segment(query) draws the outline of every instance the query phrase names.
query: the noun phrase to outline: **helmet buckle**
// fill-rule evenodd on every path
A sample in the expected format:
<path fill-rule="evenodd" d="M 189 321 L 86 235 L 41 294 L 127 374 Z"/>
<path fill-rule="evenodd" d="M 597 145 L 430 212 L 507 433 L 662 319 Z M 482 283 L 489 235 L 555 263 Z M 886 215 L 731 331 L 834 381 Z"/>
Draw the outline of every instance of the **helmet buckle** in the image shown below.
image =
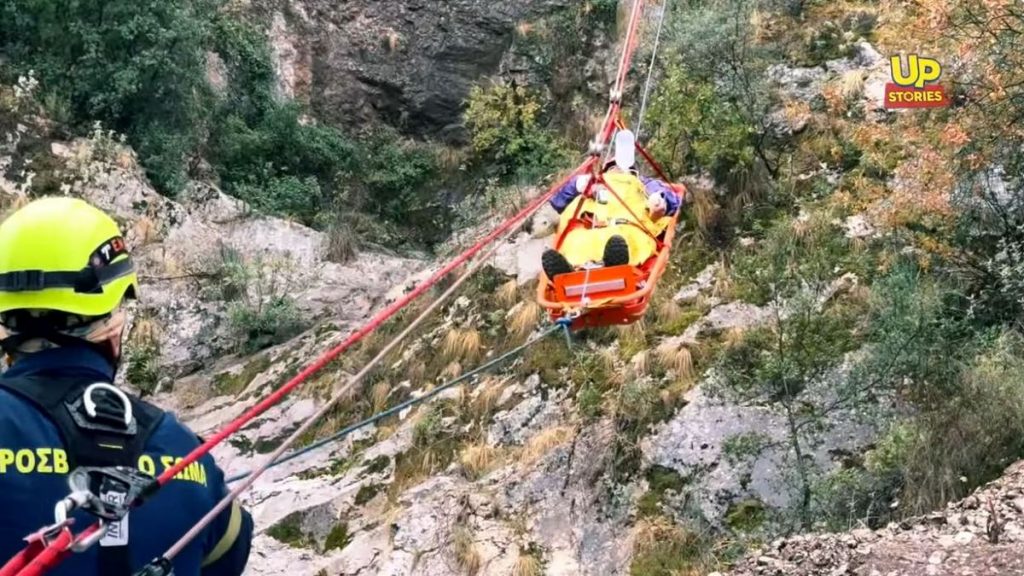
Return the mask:
<path fill-rule="evenodd" d="M 16 292 L 25 291 L 37 291 L 45 289 L 44 271 L 40 270 L 23 270 L 11 273 L 11 290 Z"/>

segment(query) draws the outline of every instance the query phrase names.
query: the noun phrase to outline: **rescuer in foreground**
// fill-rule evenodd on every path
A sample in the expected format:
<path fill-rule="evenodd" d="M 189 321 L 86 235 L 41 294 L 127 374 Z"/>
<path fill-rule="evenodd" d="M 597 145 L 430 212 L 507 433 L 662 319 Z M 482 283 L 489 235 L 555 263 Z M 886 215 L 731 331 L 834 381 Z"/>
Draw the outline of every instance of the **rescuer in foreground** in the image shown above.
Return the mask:
<path fill-rule="evenodd" d="M 682 199 L 670 185 L 657 179 L 639 176 L 635 167 L 635 136 L 624 129 L 617 134 L 615 142 L 615 159 L 604 166 L 601 182 L 590 184 L 591 175 L 581 175 L 561 188 L 550 201 L 551 205 L 561 215 L 557 235 L 565 235 L 559 250 L 547 249 L 542 256 L 542 268 L 549 279 L 582 268 L 631 264 L 635 266 L 642 264 L 657 251 L 657 243 L 653 237 L 663 232 L 670 219 L 679 209 Z M 574 226 L 574 214 L 590 223 L 586 226 Z M 584 195 L 589 185 L 591 194 Z"/>
<path fill-rule="evenodd" d="M 23 207 L 0 224 L 0 342 L 9 368 L 0 377 L 0 506 L 5 520 L 0 524 L 0 564 L 24 549 L 24 537 L 54 522 L 54 505 L 69 494 L 68 474 L 80 466 L 126 466 L 155 477 L 200 444 L 197 436 L 170 414 L 123 392 L 112 384 L 122 355 L 122 336 L 125 323 L 124 298 L 138 298 L 138 281 L 132 262 L 116 222 L 84 201 L 64 197 L 39 199 Z M 60 576 L 129 576 L 165 551 L 227 493 L 223 474 L 208 454 L 184 470 L 142 505 L 111 526 L 97 545 L 71 555 L 48 574 Z M 176 576 L 240 576 L 247 562 L 253 531 L 252 517 L 236 503 L 173 561 Z M 77 511 L 75 527 L 79 531 L 96 519 Z M 99 495 L 106 500 L 117 495 L 109 492 Z"/>

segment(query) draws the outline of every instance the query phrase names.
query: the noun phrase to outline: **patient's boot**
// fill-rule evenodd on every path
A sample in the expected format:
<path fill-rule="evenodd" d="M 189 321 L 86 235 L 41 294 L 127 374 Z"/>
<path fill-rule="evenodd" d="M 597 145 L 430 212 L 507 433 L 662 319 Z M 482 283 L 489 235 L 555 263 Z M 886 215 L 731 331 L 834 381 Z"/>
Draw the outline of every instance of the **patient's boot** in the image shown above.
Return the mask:
<path fill-rule="evenodd" d="M 630 260 L 629 247 L 625 239 L 619 235 L 613 235 L 607 242 L 604 250 L 603 261 L 604 265 L 609 267 L 628 264 Z"/>
<path fill-rule="evenodd" d="M 573 272 L 573 268 L 564 256 L 555 250 L 549 248 L 542 254 L 542 266 L 545 273 L 549 279 L 553 279 L 557 275 Z"/>

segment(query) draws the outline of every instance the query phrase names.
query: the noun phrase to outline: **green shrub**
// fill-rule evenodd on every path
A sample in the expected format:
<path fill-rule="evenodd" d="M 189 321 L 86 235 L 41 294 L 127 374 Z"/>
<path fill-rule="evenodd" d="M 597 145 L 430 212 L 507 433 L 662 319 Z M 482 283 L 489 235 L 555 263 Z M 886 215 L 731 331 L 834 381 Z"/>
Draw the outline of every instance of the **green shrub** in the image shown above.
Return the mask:
<path fill-rule="evenodd" d="M 284 278 L 284 264 L 280 262 L 270 262 L 259 259 L 249 262 L 230 258 L 224 262 L 224 297 L 231 300 L 228 305 L 228 322 L 240 348 L 252 352 L 284 341 L 298 333 L 306 325 L 292 298 L 287 292 L 288 288 Z"/>
<path fill-rule="evenodd" d="M 556 168 L 567 158 L 566 148 L 553 133 L 545 129 L 541 114 L 544 104 L 538 96 L 522 86 L 498 85 L 487 88 L 476 86 L 471 89 L 465 118 L 472 135 L 473 149 L 481 160 L 494 166 L 501 177 L 506 178 L 533 179 Z"/>
<path fill-rule="evenodd" d="M 672 469 L 657 465 L 654 465 L 645 472 L 648 483 L 648 490 L 640 499 L 637 504 L 637 511 L 640 516 L 656 516 L 662 513 L 662 505 L 666 492 L 681 493 L 686 484 L 686 480 Z"/>
<path fill-rule="evenodd" d="M 894 517 L 899 515 L 892 505 L 897 502 L 900 491 L 902 478 L 897 468 L 876 469 L 854 468 L 842 468 L 823 477 L 816 482 L 814 488 L 814 503 L 815 517 L 818 524 L 830 530 L 841 531 L 852 529 L 862 523 L 872 528 L 880 528 Z"/>
<path fill-rule="evenodd" d="M 870 39 L 878 17 L 870 13 L 857 11 L 846 15 L 838 21 L 828 20 L 817 26 L 805 26 L 802 58 L 799 58 L 799 64 L 806 66 L 820 65 L 829 60 L 852 56 L 855 41 L 863 37 Z"/>
<path fill-rule="evenodd" d="M 772 179 L 776 176 L 784 147 L 780 146 L 770 127 L 769 115 L 775 101 L 767 85 L 765 70 L 772 61 L 770 49 L 755 38 L 752 22 L 757 2 L 749 0 L 719 0 L 712 2 L 674 4 L 665 29 L 662 53 L 667 55 L 663 77 L 652 94 L 646 125 L 652 153 L 664 162 L 671 175 L 707 171 L 727 190 L 731 211 L 739 214 L 743 206 L 771 198 L 775 190 Z"/>
<path fill-rule="evenodd" d="M 159 359 L 160 355 L 159 346 L 154 342 L 145 342 L 132 348 L 128 354 L 128 367 L 125 375 L 129 383 L 140 391 L 140 397 L 154 392 L 159 381 Z"/>
<path fill-rule="evenodd" d="M 354 169 L 356 161 L 356 146 L 335 129 L 319 125 L 304 125 L 299 122 L 300 111 L 294 106 L 276 106 L 253 124 L 237 114 L 229 114 L 211 135 L 209 156 L 225 190 L 264 211 L 295 217 L 310 225 L 321 212 L 334 203 L 329 192 L 337 180 L 344 177 Z"/>
<path fill-rule="evenodd" d="M 818 294 L 831 282 L 846 272 L 852 272 L 863 280 L 869 279 L 872 272 L 872 259 L 870 251 L 854 246 L 831 214 L 821 213 L 795 222 L 787 214 L 767 224 L 763 240 L 757 245 L 736 250 L 733 262 L 736 296 L 748 302 L 763 305 L 775 300 L 783 301 L 807 290 Z"/>
<path fill-rule="evenodd" d="M 402 228 L 399 232 L 380 225 L 365 233 L 379 237 L 390 231 L 380 242 L 437 242 L 445 233 L 446 209 L 430 184 L 439 172 L 432 150 L 403 141 L 392 132 L 371 135 L 365 142 L 357 142 L 335 128 L 307 121 L 297 105 L 276 103 L 273 95 L 274 73 L 266 32 L 236 14 L 218 9 L 220 2 L 204 0 L 109 2 L 87 0 L 59 8 L 49 2 L 34 1 L 6 3 L 0 11 L 0 51 L 6 56 L 3 81 L 34 70 L 41 84 L 38 100 L 83 133 L 95 122 L 126 135 L 157 190 L 172 196 L 185 186 L 199 157 L 207 159 L 223 189 L 262 211 L 296 219 L 308 225 L 328 225 L 323 215 L 364 210 L 375 218 Z M 206 82 L 207 51 L 221 57 L 227 72 L 227 88 L 216 94 Z"/>
<path fill-rule="evenodd" d="M 205 81 L 205 48 L 208 44 L 213 3 L 184 0 L 119 2 L 86 1 L 64 4 L 39 1 L 5 3 L 0 20 L 0 50 L 6 55 L 6 67 L 16 75 L 34 69 L 49 100 L 64 102 L 75 122 L 83 126 L 97 119 L 120 133 L 127 134 L 152 179 L 161 190 L 172 193 L 180 189 L 185 180 L 185 161 L 196 149 L 212 97 Z"/>
<path fill-rule="evenodd" d="M 660 399 L 659 388 L 651 378 L 635 378 L 625 383 L 620 392 L 618 406 L 618 416 L 636 428 L 641 427 L 658 419 L 660 412 L 665 408 Z"/>
<path fill-rule="evenodd" d="M 292 547 L 299 548 L 312 547 L 314 543 L 312 536 L 304 532 L 301 527 L 302 521 L 302 515 L 298 512 L 294 512 L 273 525 L 266 530 L 267 535 L 279 541 Z"/>
<path fill-rule="evenodd" d="M 653 128 L 651 149 L 655 157 L 663 160 L 674 174 L 692 173 L 707 170 L 723 183 L 733 173 L 749 169 L 754 164 L 756 151 L 754 147 L 756 134 L 752 126 L 728 100 L 724 100 L 713 81 L 696 78 L 676 59 L 668 64 L 662 87 L 655 92 L 650 105 L 648 121 Z"/>
<path fill-rule="evenodd" d="M 326 552 L 333 550 L 342 550 L 352 541 L 352 534 L 349 534 L 348 522 L 341 522 L 333 527 L 326 537 L 323 551 Z"/>
<path fill-rule="evenodd" d="M 363 212 L 380 221 L 400 224 L 401 231 L 380 239 L 383 243 L 396 244 L 420 243 L 433 245 L 444 240 L 450 232 L 451 209 L 438 189 L 441 169 L 437 153 L 431 146 L 404 139 L 392 129 L 380 128 L 361 141 L 358 157 L 358 180 L 354 185 L 342 190 L 334 209 L 344 212 L 353 209 Z"/>
<path fill-rule="evenodd" d="M 739 532 L 748 532 L 755 531 L 761 528 L 766 520 L 766 511 L 764 503 L 754 498 L 749 498 L 732 503 L 727 510 L 725 520 L 727 526 L 734 531 Z"/>
<path fill-rule="evenodd" d="M 234 114 L 253 122 L 257 121 L 275 107 L 272 88 L 276 79 L 266 33 L 246 21 L 221 12 L 214 18 L 211 38 L 213 49 L 222 59 L 228 71 L 229 86 L 218 113 Z"/>

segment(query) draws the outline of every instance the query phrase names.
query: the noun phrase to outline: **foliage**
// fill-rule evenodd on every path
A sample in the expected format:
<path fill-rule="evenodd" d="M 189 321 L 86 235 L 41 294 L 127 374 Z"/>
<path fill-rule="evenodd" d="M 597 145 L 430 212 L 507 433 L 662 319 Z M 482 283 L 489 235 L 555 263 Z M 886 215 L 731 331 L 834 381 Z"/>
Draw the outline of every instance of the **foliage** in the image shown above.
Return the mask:
<path fill-rule="evenodd" d="M 465 118 L 472 133 L 472 145 L 475 152 L 482 161 L 494 165 L 500 177 L 507 179 L 521 179 L 532 180 L 557 167 L 568 156 L 564 144 L 546 128 L 541 114 L 544 104 L 536 94 L 521 86 L 497 84 L 486 88 L 475 86 L 470 92 Z"/>
<path fill-rule="evenodd" d="M 355 166 L 355 150 L 353 145 L 332 128 L 299 124 L 299 110 L 294 106 L 278 106 L 252 124 L 238 114 L 230 114 L 210 136 L 210 159 L 226 191 L 262 210 L 295 217 L 311 224 L 323 208 L 331 204 L 331 198 L 325 189 Z"/>
<path fill-rule="evenodd" d="M 707 3 L 683 3 L 676 5 L 667 25 L 664 52 L 674 56 L 668 60 L 662 81 L 652 98 L 648 119 L 651 126 L 652 151 L 667 162 L 671 171 L 678 174 L 707 170 L 720 182 L 729 184 L 736 192 L 744 189 L 765 190 L 764 170 L 774 175 L 777 160 L 771 157 L 767 116 L 771 104 L 764 78 L 768 53 L 765 47 L 757 43 L 750 22 L 757 3 L 749 0 L 720 0 Z"/>
<path fill-rule="evenodd" d="M 140 391 L 140 395 L 144 396 L 154 392 L 159 381 L 159 364 L 160 352 L 159 347 L 155 341 L 146 341 L 132 347 L 128 355 L 128 367 L 125 374 L 127 381 Z"/>
<path fill-rule="evenodd" d="M 401 222 L 413 218 L 408 223 L 416 229 L 442 225 L 447 215 L 446 209 L 429 183 L 437 177 L 439 169 L 438 161 L 433 151 L 425 146 L 402 142 L 398 135 L 391 130 L 379 129 L 363 142 L 364 152 L 360 157 L 359 170 L 368 193 L 360 208 L 368 212 L 389 220 Z"/>
<path fill-rule="evenodd" d="M 303 516 L 298 512 L 293 512 L 266 530 L 267 535 L 287 545 L 298 548 L 310 547 L 314 543 L 312 536 L 306 533 L 302 529 Z"/>
<path fill-rule="evenodd" d="M 157 190 L 172 196 L 183 188 L 189 177 L 216 177 L 223 189 L 261 210 L 326 228 L 333 222 L 332 214 L 362 210 L 378 220 L 422 234 L 390 233 L 382 241 L 436 242 L 447 230 L 441 225 L 448 213 L 437 201 L 436 188 L 427 185 L 437 174 L 436 156 L 426 147 L 404 142 L 394 132 L 374 133 L 361 143 L 332 127 L 312 122 L 297 105 L 278 103 L 274 97 L 274 72 L 266 32 L 224 7 L 223 0 L 76 2 L 63 9 L 48 2 L 34 1 L 8 2 L 0 7 L 0 49 L 5 55 L 6 81 L 34 70 L 41 103 L 69 121 L 78 132 L 85 132 L 95 122 L 126 136 Z M 207 60 L 224 63 L 227 85 L 214 87 L 207 84 Z M 357 231 L 381 237 L 384 226 Z M 213 174 L 208 173 L 200 159 L 208 161 Z"/>
<path fill-rule="evenodd" d="M 800 525 L 807 527 L 811 524 L 814 474 L 805 456 L 817 425 L 836 409 L 865 402 L 867 393 L 880 384 L 870 378 L 861 389 L 844 379 L 828 395 L 807 388 L 824 386 L 845 355 L 860 345 L 857 329 L 864 305 L 858 298 L 834 292 L 830 287 L 837 277 L 852 268 L 865 277 L 870 270 L 868 257 L 852 247 L 826 213 L 795 220 L 781 220 L 770 226 L 757 248 L 742 251 L 735 258 L 736 293 L 769 307 L 768 320 L 763 326 L 750 330 L 738 341 L 725 346 L 717 361 L 717 370 L 721 377 L 720 391 L 746 400 L 770 405 L 779 409 L 786 422 L 785 443 L 793 460 L 800 496 L 796 509 Z M 747 453 L 758 451 L 760 443 L 757 438 L 741 438 L 730 441 L 730 452 Z"/>
<path fill-rule="evenodd" d="M 645 472 L 648 483 L 648 490 L 640 499 L 637 504 L 638 514 L 642 516 L 656 516 L 662 512 L 661 508 L 662 502 L 667 492 L 680 494 L 686 483 L 685 479 L 672 469 L 657 465 L 653 465 Z"/>
<path fill-rule="evenodd" d="M 749 532 L 758 530 L 764 523 L 766 519 L 766 511 L 764 503 L 754 498 L 747 498 L 731 504 L 726 512 L 725 523 L 733 530 L 739 532 Z"/>
<path fill-rule="evenodd" d="M 863 366 L 864 373 L 885 374 L 889 386 L 911 402 L 917 412 L 914 418 L 891 432 L 885 451 L 877 451 L 872 472 L 877 478 L 898 473 L 903 514 L 920 513 L 962 495 L 999 474 L 1005 465 L 1024 456 L 1021 432 L 1024 422 L 1021 384 L 1024 365 L 1020 360 L 1024 342 L 1019 334 L 1011 329 L 975 325 L 963 312 L 964 300 L 955 288 L 940 283 L 905 265 L 877 285 L 878 297 L 872 317 L 872 353 Z"/>
<path fill-rule="evenodd" d="M 205 123 L 204 116 L 212 97 L 204 79 L 204 47 L 209 43 L 211 15 L 215 6 L 211 2 L 191 0 L 106 2 L 94 0 L 64 4 L 36 1 L 4 3 L 0 16 L 0 50 L 8 57 L 7 64 L 16 75 L 34 69 L 51 101 L 65 102 L 71 117 L 84 126 L 96 120 L 129 137 L 154 183 L 167 192 L 175 192 L 185 184 L 187 159 L 196 151 Z"/>
<path fill-rule="evenodd" d="M 335 550 L 342 550 L 352 541 L 352 534 L 349 533 L 348 522 L 340 522 L 333 527 L 326 537 L 324 545 L 324 552 Z"/>
<path fill-rule="evenodd" d="M 804 27 L 800 54 L 798 60 L 799 64 L 805 66 L 819 65 L 829 60 L 852 56 L 854 47 L 853 43 L 861 38 L 870 39 L 878 16 L 866 11 L 854 11 L 833 19 L 827 19 L 817 25 Z"/>
<path fill-rule="evenodd" d="M 652 139 L 652 152 L 657 158 L 662 159 L 674 175 L 707 170 L 720 181 L 726 181 L 732 173 L 750 169 L 756 158 L 756 134 L 753 127 L 734 104 L 722 98 L 713 80 L 703 80 L 696 77 L 685 68 L 678 59 L 673 59 L 667 67 L 662 86 L 653 97 L 648 114 L 649 123 L 656 127 Z"/>
<path fill-rule="evenodd" d="M 766 225 L 763 240 L 756 246 L 738 249 L 734 257 L 733 268 L 736 295 L 748 302 L 763 305 L 775 300 L 782 302 L 808 290 L 819 293 L 831 282 L 844 273 L 856 273 L 860 278 L 869 279 L 872 273 L 871 267 L 872 259 L 870 251 L 854 245 L 845 236 L 843 230 L 828 212 L 820 212 L 793 220 L 787 217 L 780 218 Z"/>
<path fill-rule="evenodd" d="M 286 266 L 285 262 L 266 261 L 258 258 L 251 262 L 247 262 L 236 256 L 227 256 L 223 262 L 225 280 L 224 285 L 229 302 L 228 307 L 229 324 L 240 348 L 251 352 L 282 342 L 299 332 L 305 324 L 292 298 L 288 293 L 288 283 L 285 276 Z"/>
<path fill-rule="evenodd" d="M 674 525 L 661 517 L 643 523 L 638 529 L 634 555 L 630 567 L 630 573 L 635 576 L 696 576 L 704 573 L 708 544 L 697 533 Z"/>

